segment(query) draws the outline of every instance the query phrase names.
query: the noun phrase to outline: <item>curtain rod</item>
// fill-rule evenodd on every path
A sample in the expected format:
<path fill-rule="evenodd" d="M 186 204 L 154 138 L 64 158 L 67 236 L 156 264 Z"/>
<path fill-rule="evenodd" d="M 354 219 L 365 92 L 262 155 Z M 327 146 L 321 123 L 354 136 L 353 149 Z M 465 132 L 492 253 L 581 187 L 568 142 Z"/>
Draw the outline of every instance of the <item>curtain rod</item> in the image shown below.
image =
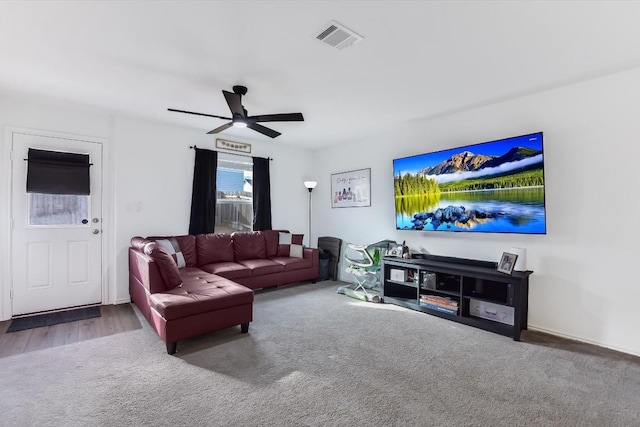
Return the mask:
<path fill-rule="evenodd" d="M 243 154 L 239 154 L 223 151 L 220 153 L 223 153 L 235 155 L 239 156 L 253 158 L 253 157 L 257 157 L 259 156 L 254 156 Z M 191 146 L 189 146 L 190 149 L 194 149 L 199 148 L 195 145 Z M 270 161 L 273 161 L 274 159 L 269 157 L 265 158 Z M 211 151 L 215 151 L 217 150 L 213 150 Z M 221 151 L 217 151 L 219 152 Z"/>

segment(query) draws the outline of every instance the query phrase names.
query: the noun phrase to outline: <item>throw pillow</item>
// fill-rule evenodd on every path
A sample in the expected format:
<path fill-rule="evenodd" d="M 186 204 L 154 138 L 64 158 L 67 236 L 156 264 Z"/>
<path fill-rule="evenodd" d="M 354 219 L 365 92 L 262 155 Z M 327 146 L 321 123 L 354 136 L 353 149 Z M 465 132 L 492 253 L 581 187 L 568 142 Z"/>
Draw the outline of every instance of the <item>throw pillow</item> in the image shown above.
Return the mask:
<path fill-rule="evenodd" d="M 194 267 L 198 266 L 198 257 L 196 245 L 196 235 L 172 235 L 168 236 L 164 236 L 148 236 L 147 239 L 156 241 L 159 240 L 174 239 L 177 243 L 179 248 L 182 253 L 185 260 L 186 267 Z"/>
<path fill-rule="evenodd" d="M 169 290 L 181 285 L 182 281 L 178 267 L 170 253 L 162 246 L 156 242 L 150 242 L 144 246 L 144 253 L 152 258 L 157 264 L 161 275 L 165 283 L 166 290 Z"/>
<path fill-rule="evenodd" d="M 144 253 L 144 249 L 146 245 L 152 241 L 143 237 L 139 236 L 136 236 L 131 239 L 130 243 L 133 248 L 138 250 L 139 251 Z"/>
<path fill-rule="evenodd" d="M 282 257 L 291 257 L 291 245 L 298 245 L 302 246 L 304 234 L 293 234 L 286 232 L 279 232 L 279 240 L 278 251 L 277 256 Z"/>
<path fill-rule="evenodd" d="M 290 257 L 301 258 L 303 258 L 303 245 L 291 244 L 290 247 Z"/>
<path fill-rule="evenodd" d="M 279 244 L 282 245 L 288 245 L 292 243 L 292 235 L 289 233 L 280 232 L 279 235 Z"/>
<path fill-rule="evenodd" d="M 175 238 L 168 239 L 159 239 L 155 241 L 168 252 L 172 257 L 176 264 L 178 268 L 182 268 L 186 267 L 185 259 Z"/>

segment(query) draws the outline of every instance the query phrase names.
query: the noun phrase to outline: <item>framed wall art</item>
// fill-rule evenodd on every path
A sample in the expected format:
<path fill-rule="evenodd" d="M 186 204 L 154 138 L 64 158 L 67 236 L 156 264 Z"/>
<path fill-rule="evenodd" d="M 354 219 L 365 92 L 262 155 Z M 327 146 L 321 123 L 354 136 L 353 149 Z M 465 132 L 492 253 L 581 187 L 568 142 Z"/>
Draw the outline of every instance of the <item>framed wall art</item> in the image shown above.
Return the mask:
<path fill-rule="evenodd" d="M 371 186 L 370 182 L 371 176 L 371 168 L 363 169 L 333 174 L 331 176 L 331 208 L 358 207 L 366 207 L 371 206 Z"/>

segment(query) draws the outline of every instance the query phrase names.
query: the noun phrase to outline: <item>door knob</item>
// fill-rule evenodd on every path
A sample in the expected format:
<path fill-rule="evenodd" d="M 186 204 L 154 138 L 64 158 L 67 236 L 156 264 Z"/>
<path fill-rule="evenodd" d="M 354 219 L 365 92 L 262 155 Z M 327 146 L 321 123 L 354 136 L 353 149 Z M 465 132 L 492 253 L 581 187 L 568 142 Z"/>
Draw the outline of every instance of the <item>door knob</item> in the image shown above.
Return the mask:
<path fill-rule="evenodd" d="M 93 229 L 92 232 L 94 234 L 98 234 L 100 231 L 97 229 Z"/>

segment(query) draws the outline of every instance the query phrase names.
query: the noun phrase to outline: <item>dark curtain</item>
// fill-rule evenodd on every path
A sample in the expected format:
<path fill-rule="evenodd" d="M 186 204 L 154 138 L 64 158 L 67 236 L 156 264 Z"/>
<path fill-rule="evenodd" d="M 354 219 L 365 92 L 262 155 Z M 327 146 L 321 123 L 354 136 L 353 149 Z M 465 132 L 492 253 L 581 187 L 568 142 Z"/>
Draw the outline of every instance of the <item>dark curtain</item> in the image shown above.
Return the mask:
<path fill-rule="evenodd" d="M 195 161 L 192 196 L 191 213 L 189 229 L 189 234 L 193 235 L 197 234 L 214 232 L 215 224 L 216 202 L 216 183 L 217 161 L 217 152 L 209 150 L 195 148 Z"/>
<path fill-rule="evenodd" d="M 271 204 L 270 191 L 270 184 L 269 159 L 256 157 L 253 157 L 253 231 L 269 230 L 272 229 Z"/>
<path fill-rule="evenodd" d="M 70 195 L 90 195 L 90 170 L 89 155 L 41 150 L 29 148 L 28 153 L 27 193 L 36 193 Z"/>

